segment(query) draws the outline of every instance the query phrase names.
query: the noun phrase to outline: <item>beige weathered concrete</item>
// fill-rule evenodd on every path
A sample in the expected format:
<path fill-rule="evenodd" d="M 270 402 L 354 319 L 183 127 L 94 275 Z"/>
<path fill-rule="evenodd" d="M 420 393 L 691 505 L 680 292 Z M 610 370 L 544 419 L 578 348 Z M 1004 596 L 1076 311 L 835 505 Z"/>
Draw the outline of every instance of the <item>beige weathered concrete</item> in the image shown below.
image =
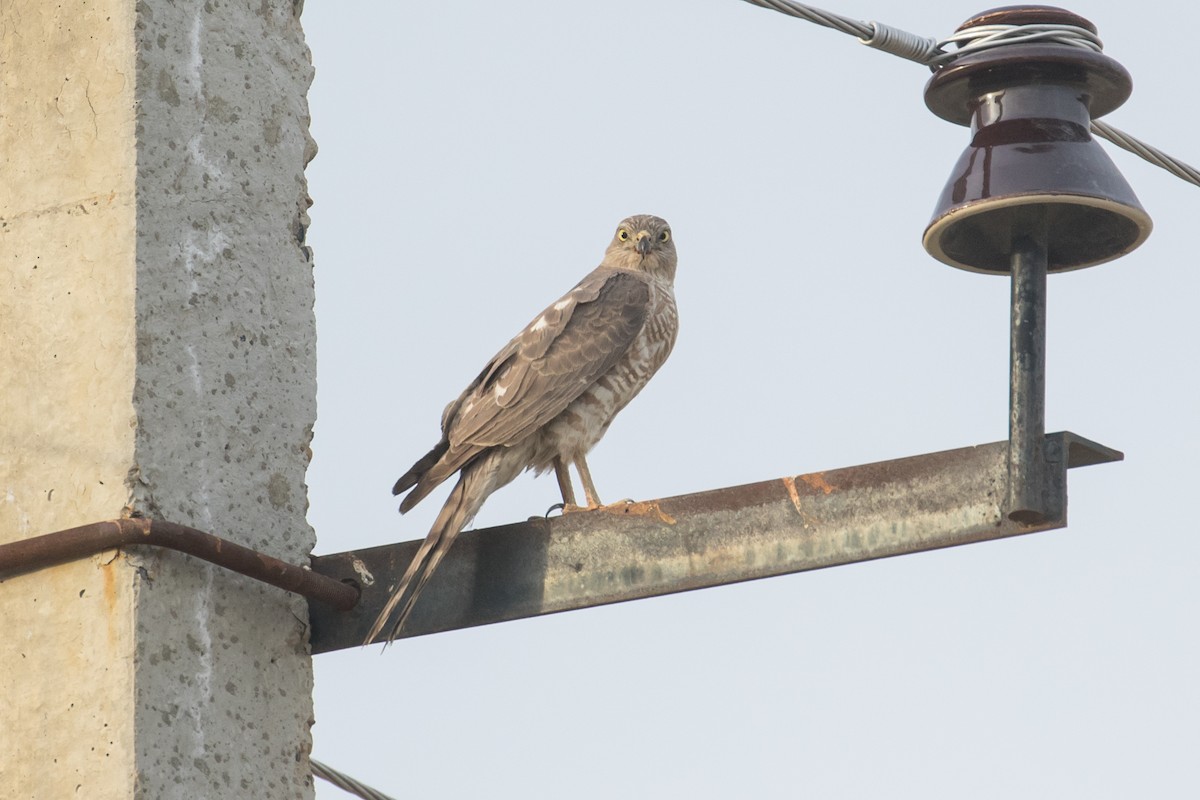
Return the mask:
<path fill-rule="evenodd" d="M 0 104 L 0 276 L 0 347 L 3 351 L 0 432 L 0 535 L 10 540 L 120 511 L 131 495 L 122 476 L 132 462 L 134 411 L 132 401 L 134 316 L 136 227 L 133 75 L 132 2 L 111 0 L 49 15 L 36 0 L 0 5 Z"/>
<path fill-rule="evenodd" d="M 132 609 L 136 592 L 128 565 L 110 552 L 103 557 L 65 565 L 48 572 L 12 578 L 0 586 L 0 611 L 4 632 L 0 648 L 0 797 L 27 800 L 64 797 L 134 798 L 136 768 L 133 706 L 135 673 L 130 664 L 135 642 Z"/>
<path fill-rule="evenodd" d="M 0 5 L 0 331 L 0 540 L 7 541 L 121 514 L 133 496 L 124 478 L 134 459 L 133 351 L 136 238 L 132 2 L 101 2 L 56 15 L 36 0 Z M 59 797 L 131 797 L 134 785 L 134 572 L 110 554 L 0 584 L 0 782 L 0 796 L 16 798 Z"/>
<path fill-rule="evenodd" d="M 66 4 L 11 0 L 0 5 L 0 433 L 0 542 L 135 513 L 194 525 L 301 564 L 314 542 L 307 524 L 304 478 L 315 400 L 311 264 L 303 240 L 307 201 L 302 167 L 313 154 L 304 97 L 312 71 L 292 1 L 108 0 Z M 101 556 L 0 582 L 0 797 L 308 798 L 312 687 L 302 600 L 176 553 L 142 551 Z"/>

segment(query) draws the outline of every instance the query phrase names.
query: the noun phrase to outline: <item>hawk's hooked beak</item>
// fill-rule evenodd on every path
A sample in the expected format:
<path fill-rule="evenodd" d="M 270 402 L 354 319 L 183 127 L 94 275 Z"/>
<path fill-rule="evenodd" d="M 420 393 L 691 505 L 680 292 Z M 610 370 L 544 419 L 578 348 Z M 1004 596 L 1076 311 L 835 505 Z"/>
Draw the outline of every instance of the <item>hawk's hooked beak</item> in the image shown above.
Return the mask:
<path fill-rule="evenodd" d="M 646 256 L 649 252 L 653 242 L 651 237 L 648 231 L 643 230 L 636 233 L 636 249 L 641 256 Z"/>

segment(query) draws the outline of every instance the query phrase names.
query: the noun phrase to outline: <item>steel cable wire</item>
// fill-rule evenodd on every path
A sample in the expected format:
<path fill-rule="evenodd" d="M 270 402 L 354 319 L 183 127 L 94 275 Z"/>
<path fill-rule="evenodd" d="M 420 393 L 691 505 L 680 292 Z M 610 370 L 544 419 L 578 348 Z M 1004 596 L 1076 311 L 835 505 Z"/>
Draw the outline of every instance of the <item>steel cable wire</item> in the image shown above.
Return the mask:
<path fill-rule="evenodd" d="M 924 37 L 876 22 L 865 22 L 789 0 L 742 0 L 748 3 L 801 19 L 854 36 L 867 45 L 936 69 L 941 69 L 964 55 L 987 48 L 1032 41 L 1046 41 L 1101 51 L 1101 41 L 1089 31 L 1069 25 L 980 26 L 962 31 L 942 40 Z M 1194 185 L 1200 186 L 1200 171 L 1129 134 L 1104 122 L 1093 121 L 1091 128 L 1093 133 Z M 946 46 L 955 44 L 958 49 L 947 51 Z"/>

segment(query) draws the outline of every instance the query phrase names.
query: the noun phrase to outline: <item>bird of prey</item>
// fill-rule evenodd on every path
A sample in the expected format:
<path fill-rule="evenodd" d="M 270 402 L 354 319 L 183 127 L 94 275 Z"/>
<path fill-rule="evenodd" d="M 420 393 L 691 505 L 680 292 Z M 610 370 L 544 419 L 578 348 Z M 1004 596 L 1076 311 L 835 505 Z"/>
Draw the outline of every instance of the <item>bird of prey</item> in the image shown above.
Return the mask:
<path fill-rule="evenodd" d="M 441 440 L 394 484 L 393 495 L 409 492 L 399 507 L 404 514 L 457 471 L 459 478 L 430 530 L 365 640 L 368 645 L 384 630 L 397 606 L 402 608 L 386 639 L 390 643 L 404 626 L 423 587 L 461 531 L 473 519 L 487 497 L 528 468 L 540 474 L 553 467 L 567 511 L 578 508 L 567 465 L 576 465 L 589 509 L 601 506 L 586 461 L 586 454 L 600 440 L 619 411 L 634 398 L 668 357 L 677 336 L 677 313 L 673 290 L 677 256 L 671 231 L 664 219 L 640 214 L 621 221 L 600 265 L 541 313 L 491 359 L 466 390 L 443 411 Z"/>

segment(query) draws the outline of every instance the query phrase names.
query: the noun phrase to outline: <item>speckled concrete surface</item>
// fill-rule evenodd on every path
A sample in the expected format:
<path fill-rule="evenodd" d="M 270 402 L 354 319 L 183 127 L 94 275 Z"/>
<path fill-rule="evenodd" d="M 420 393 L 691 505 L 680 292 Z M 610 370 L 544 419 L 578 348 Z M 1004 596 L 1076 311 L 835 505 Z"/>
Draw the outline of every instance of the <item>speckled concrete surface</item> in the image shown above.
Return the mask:
<path fill-rule="evenodd" d="M 303 242 L 308 202 L 303 170 L 313 154 L 305 95 L 313 73 L 293 2 L 141 2 L 108 0 L 68 9 L 34 0 L 17 0 L 0 10 L 5 59 L 0 98 L 0 343 L 0 542 L 136 513 L 189 524 L 300 564 L 312 547 L 304 480 L 316 407 L 312 259 Z M 310 797 L 311 673 L 302 600 L 176 553 L 142 551 L 111 554 L 0 582 L 0 611 L 7 633 L 0 645 L 0 751 L 18 756 L 0 763 L 0 786 L 12 797 Z"/>

